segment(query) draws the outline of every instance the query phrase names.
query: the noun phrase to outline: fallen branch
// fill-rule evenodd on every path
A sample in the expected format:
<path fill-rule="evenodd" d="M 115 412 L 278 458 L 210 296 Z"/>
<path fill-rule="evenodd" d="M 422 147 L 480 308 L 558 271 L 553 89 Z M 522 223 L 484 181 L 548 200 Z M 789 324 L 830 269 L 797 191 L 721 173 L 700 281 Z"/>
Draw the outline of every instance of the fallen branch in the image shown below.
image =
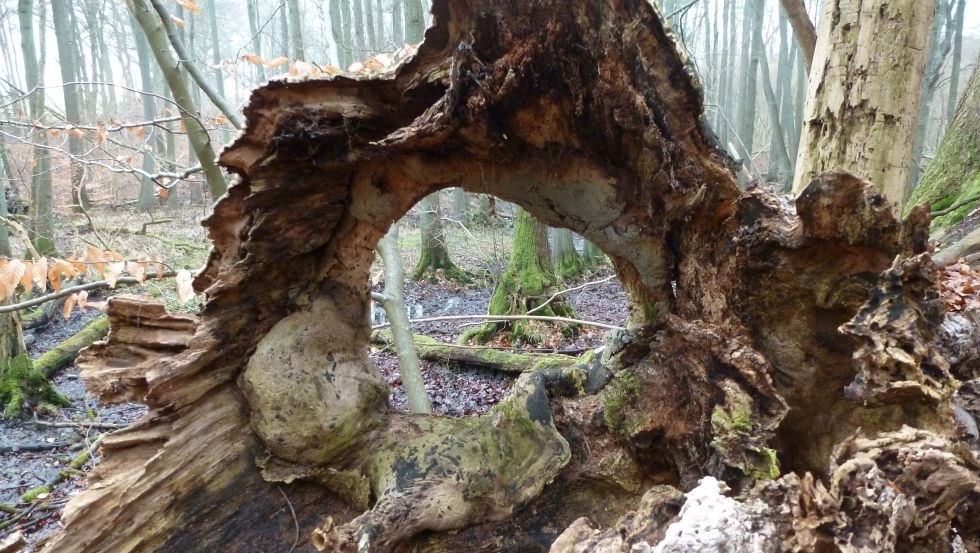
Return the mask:
<path fill-rule="evenodd" d="M 46 451 L 52 449 L 56 449 L 73 445 L 71 442 L 55 442 L 51 443 L 14 444 L 10 445 L 0 445 L 0 453 L 17 452 L 27 452 Z"/>
<path fill-rule="evenodd" d="M 519 320 L 536 320 L 550 322 L 557 322 L 587 326 L 591 326 L 608 330 L 623 330 L 626 328 L 599 322 L 562 317 L 545 316 L 523 315 L 459 315 L 457 316 L 446 316 L 416 319 L 409 319 L 409 324 L 418 323 L 457 320 L 470 320 L 474 319 L 485 320 L 489 322 L 499 322 Z M 391 323 L 383 323 L 383 324 L 372 326 L 372 330 L 376 330 L 389 327 Z M 373 299 L 376 293 L 372 293 Z M 4 311 L 0 308 L 0 314 Z"/>
<path fill-rule="evenodd" d="M 76 422 L 51 422 L 35 420 L 29 423 L 34 425 L 53 428 L 86 428 L 110 430 L 114 430 L 126 427 L 128 425 L 111 423 L 89 422 L 84 421 Z"/>
<path fill-rule="evenodd" d="M 112 288 L 107 280 L 100 280 L 62 289 L 61 291 L 39 296 L 26 301 L 8 305 L 0 306 L 0 313 L 4 313 L 22 310 L 40 305 L 78 292 L 104 288 Z M 131 277 L 120 277 L 115 281 L 115 285 L 126 285 L 141 284 L 153 279 L 170 278 L 176 276 L 177 271 L 166 271 L 162 275 L 156 274 L 147 274 L 145 278 L 141 280 Z"/>
<path fill-rule="evenodd" d="M 964 206 L 977 201 L 980 200 L 980 194 L 968 197 L 953 204 L 945 208 L 930 212 L 930 217 L 935 218 L 950 213 Z"/>
<path fill-rule="evenodd" d="M 581 362 L 580 357 L 555 353 L 546 354 L 505 351 L 490 347 L 460 345 L 441 342 L 429 337 L 417 334 L 412 336 L 418 356 L 427 361 L 446 362 L 498 371 L 510 374 L 518 374 L 548 368 L 568 367 Z M 395 347 L 387 333 L 378 332 L 373 335 L 372 340 L 377 343 Z"/>

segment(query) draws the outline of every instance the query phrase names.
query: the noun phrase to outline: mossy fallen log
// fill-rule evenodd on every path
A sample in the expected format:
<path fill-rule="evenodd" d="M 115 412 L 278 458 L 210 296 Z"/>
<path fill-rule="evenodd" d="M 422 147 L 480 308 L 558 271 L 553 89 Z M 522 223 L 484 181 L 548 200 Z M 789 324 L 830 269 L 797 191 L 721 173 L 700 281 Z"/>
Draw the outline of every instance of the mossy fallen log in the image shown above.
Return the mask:
<path fill-rule="evenodd" d="M 109 330 L 109 322 L 105 316 L 98 316 L 79 331 L 42 355 L 34 363 L 34 367 L 44 375 L 49 378 L 62 369 L 70 365 L 75 359 L 80 351 L 106 336 Z"/>
<path fill-rule="evenodd" d="M 492 370 L 514 375 L 537 370 L 570 367 L 591 360 L 595 354 L 591 351 L 579 356 L 573 356 L 561 354 L 531 353 L 512 352 L 489 348 L 444 343 L 427 336 L 415 334 L 413 338 L 419 357 L 424 360 L 434 362 L 444 362 Z M 378 331 L 371 337 L 374 343 L 394 348 L 389 331 Z"/>

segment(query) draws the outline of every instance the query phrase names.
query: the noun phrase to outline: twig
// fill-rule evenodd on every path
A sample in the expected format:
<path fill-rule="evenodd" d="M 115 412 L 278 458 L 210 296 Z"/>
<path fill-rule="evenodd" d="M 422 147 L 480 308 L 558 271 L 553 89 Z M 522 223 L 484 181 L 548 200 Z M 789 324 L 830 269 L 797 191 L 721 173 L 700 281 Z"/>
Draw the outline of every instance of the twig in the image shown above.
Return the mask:
<path fill-rule="evenodd" d="M 0 452 L 27 452 L 44 451 L 74 445 L 70 442 L 55 442 L 53 443 L 18 444 L 6 445 L 0 445 Z"/>
<path fill-rule="evenodd" d="M 288 553 L 292 553 L 295 549 L 298 544 L 300 536 L 299 524 L 293 507 L 286 493 L 282 490 L 281 486 L 277 486 L 277 488 L 284 498 L 288 506 L 293 519 L 295 531 L 295 537 L 294 542 Z"/>
<path fill-rule="evenodd" d="M 60 292 L 55 292 L 41 296 L 36 297 L 19 303 L 0 306 L 0 313 L 5 313 L 22 310 L 40 305 L 78 292 L 103 288 L 112 288 L 107 281 L 102 280 L 83 284 L 67 288 L 63 288 Z M 116 285 L 126 285 L 141 284 L 153 279 L 174 277 L 178 273 L 175 271 L 167 271 L 161 275 L 155 274 L 147 274 L 143 280 L 139 280 L 134 277 L 119 277 L 116 281 Z"/>
<path fill-rule="evenodd" d="M 587 282 L 580 285 L 557 292 L 554 294 L 546 301 L 532 309 L 528 310 L 526 314 L 529 315 L 543 308 L 557 298 L 566 293 L 579 290 L 591 285 L 599 284 L 607 282 L 616 277 L 615 274 L 606 278 L 596 281 Z"/>
<path fill-rule="evenodd" d="M 127 426 L 122 424 L 79 421 L 80 422 L 49 422 L 37 420 L 29 421 L 32 425 L 55 428 L 76 428 L 83 427 L 88 428 L 113 430 L 123 428 Z"/>
<path fill-rule="evenodd" d="M 561 317 L 524 315 L 462 315 L 458 316 L 447 316 L 417 319 L 410 319 L 409 323 L 433 322 L 437 321 L 478 319 L 490 322 L 499 322 L 517 320 L 535 320 L 553 322 L 562 322 L 570 324 L 577 324 L 585 326 L 592 326 L 609 330 L 624 330 L 623 327 L 592 321 Z M 390 327 L 390 323 L 384 323 L 384 324 L 372 326 L 372 330 Z M 0 314 L 4 311 L 0 306 Z"/>
<path fill-rule="evenodd" d="M 147 235 L 147 226 L 169 223 L 174 221 L 174 219 L 161 219 L 157 220 L 146 221 L 142 225 L 141 230 L 134 234 L 141 235 Z"/>

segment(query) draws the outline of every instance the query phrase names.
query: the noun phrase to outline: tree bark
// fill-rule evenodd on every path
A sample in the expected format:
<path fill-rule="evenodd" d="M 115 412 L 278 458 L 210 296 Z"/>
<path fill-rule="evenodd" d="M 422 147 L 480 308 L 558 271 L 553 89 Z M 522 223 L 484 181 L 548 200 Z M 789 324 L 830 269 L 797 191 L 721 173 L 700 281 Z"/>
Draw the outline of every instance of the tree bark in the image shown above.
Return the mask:
<path fill-rule="evenodd" d="M 107 400 L 142 400 L 150 409 L 144 420 L 105 439 L 104 456 L 85 491 L 72 498 L 44 552 L 280 551 L 301 539 L 332 551 L 398 551 L 547 550 L 563 530 L 585 515 L 604 529 L 640 504 L 646 490 L 660 486 L 665 523 L 686 521 L 676 500 L 709 476 L 758 501 L 732 519 L 772 523 L 778 538 L 832 542 L 845 551 L 867 543 L 870 550 L 948 550 L 954 538 L 970 549 L 980 545 L 976 444 L 957 433 L 956 417 L 977 416 L 953 398 L 976 376 L 979 312 L 950 310 L 938 294 L 939 275 L 927 254 L 927 215 L 920 210 L 899 222 L 867 181 L 838 171 L 815 178 L 792 205 L 762 189 L 739 190 L 729 156 L 715 149 L 703 122 L 702 92 L 656 11 L 647 1 L 537 0 L 435 0 L 432 25 L 416 55 L 388 76 L 275 80 L 252 92 L 245 131 L 220 160 L 240 177 L 206 222 L 214 249 L 194 284 L 206 299 L 198 318 L 167 314 L 160 303 L 119 297 L 109 301 L 110 336 L 80 358 L 84 383 Z M 601 356 L 590 363 L 525 372 L 502 401 L 484 416 L 458 419 L 393 412 L 388 405 L 388 385 L 368 359 L 370 275 L 375 246 L 390 225 L 428 194 L 453 186 L 515 202 L 544 223 L 577 231 L 607 252 L 629 297 L 629 328 L 610 335 Z M 693 510 L 707 494 L 703 489 L 687 498 Z M 821 550 L 802 540 L 796 550 Z"/>
<path fill-rule="evenodd" d="M 899 214 L 904 205 L 906 184 L 911 159 L 916 119 L 921 98 L 926 54 L 928 50 L 929 32 L 935 10 L 935 0 L 833 0 L 824 2 L 813 66 L 810 72 L 806 109 L 793 189 L 799 195 L 815 176 L 827 170 L 843 169 L 866 178 L 875 183 L 894 212 Z"/>

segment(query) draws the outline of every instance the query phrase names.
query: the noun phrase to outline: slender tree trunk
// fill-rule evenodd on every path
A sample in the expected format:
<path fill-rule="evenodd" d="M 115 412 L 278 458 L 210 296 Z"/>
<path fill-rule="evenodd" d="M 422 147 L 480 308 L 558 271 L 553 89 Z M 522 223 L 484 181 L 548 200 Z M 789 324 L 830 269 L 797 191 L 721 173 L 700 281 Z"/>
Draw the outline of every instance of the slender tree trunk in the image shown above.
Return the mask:
<path fill-rule="evenodd" d="M 199 120 L 200 115 L 198 109 L 194 104 L 187 81 L 179 69 L 179 63 L 171 51 L 166 32 L 157 15 L 148 4 L 147 0 L 127 0 L 127 5 L 136 18 L 146 37 L 152 51 L 173 95 L 173 99 L 178 105 L 180 113 L 188 134 L 188 139 L 197 158 L 202 167 L 212 201 L 217 199 L 226 192 L 226 185 L 221 172 L 215 164 L 215 156 L 209 136 Z"/>
<path fill-rule="evenodd" d="M 753 28 L 757 23 L 757 15 L 752 4 L 753 0 L 746 0 L 743 12 L 741 53 L 742 75 L 742 85 L 740 89 L 740 101 L 738 115 L 738 137 L 742 146 L 743 164 L 750 165 L 754 151 L 754 140 L 756 117 L 757 93 L 758 57 L 753 53 L 758 50 L 753 46 L 754 37 Z"/>
<path fill-rule="evenodd" d="M 116 52 L 121 52 L 122 56 L 122 71 L 123 81 L 126 87 L 131 89 L 136 87 L 132 75 L 133 64 L 130 53 L 130 48 L 127 31 L 129 25 L 125 24 L 120 14 L 117 2 L 111 2 L 116 44 Z M 214 3 L 208 3 L 209 5 Z"/>
<path fill-rule="evenodd" d="M 792 183 L 798 149 L 798 124 L 794 121 L 795 117 L 793 106 L 794 93 L 793 62 L 793 50 L 788 31 L 788 19 L 781 13 L 779 19 L 780 49 L 779 64 L 777 80 L 780 86 L 779 100 L 780 104 L 780 119 L 784 133 L 786 152 L 790 166 L 790 172 L 786 176 L 786 190 L 789 191 Z"/>
<path fill-rule="evenodd" d="M 137 55 L 140 71 L 141 85 L 144 92 L 141 96 L 142 111 L 144 120 L 153 120 L 156 114 L 154 93 L 155 89 L 151 68 L 151 55 L 149 45 L 142 33 L 135 33 Z M 156 206 L 155 197 L 155 184 L 148 178 L 144 177 L 140 181 L 137 206 L 140 211 L 150 211 Z M 144 172 L 153 174 L 156 170 L 153 153 L 148 150 L 149 142 L 148 140 L 144 142 L 144 150 L 142 156 L 142 168 Z M 160 132 L 159 129 L 154 128 L 152 132 Z M 133 19 L 134 27 L 139 24 Z M 162 151 L 157 147 L 157 154 Z"/>
<path fill-rule="evenodd" d="M 72 4 L 66 0 L 51 0 L 52 14 L 59 57 L 60 74 L 64 84 L 76 81 L 78 74 L 77 61 L 75 57 L 76 47 L 73 39 L 75 35 L 71 23 L 70 14 Z M 72 200 L 76 209 L 87 209 L 89 201 L 84 186 L 84 166 L 76 160 L 84 155 L 85 148 L 81 138 L 69 132 L 68 143 L 69 152 L 73 158 L 69 163 Z M 82 124 L 79 93 L 81 88 L 78 84 L 62 85 L 67 122 L 74 124 Z"/>
<path fill-rule="evenodd" d="M 753 26 L 753 56 L 759 69 L 758 74 L 763 86 L 763 90 L 772 132 L 772 138 L 770 154 L 775 160 L 780 172 L 780 180 L 784 182 L 790 182 L 792 178 L 792 171 L 785 142 L 785 132 L 780 116 L 780 106 L 772 85 L 762 34 L 762 20 L 764 12 L 764 0 L 752 0 L 759 22 Z"/>
<path fill-rule="evenodd" d="M 912 142 L 921 95 L 930 28 L 935 10 L 935 0 L 830 0 L 824 3 L 813 67 L 810 73 L 805 119 L 793 190 L 798 196 L 816 176 L 828 170 L 842 169 L 867 178 L 877 185 L 895 213 L 899 213 L 904 203 L 906 185 L 912 153 Z"/>
<path fill-rule="evenodd" d="M 41 134 L 37 139 L 38 145 L 33 147 L 33 162 L 31 185 L 31 224 L 29 230 L 35 247 L 42 255 L 51 253 L 55 250 L 54 239 L 55 234 L 53 216 L 52 179 L 49 151 L 45 148 L 46 144 L 45 134 Z M 34 4 L 33 0 L 18 0 L 18 11 L 22 56 L 25 67 L 25 84 L 30 94 L 28 99 L 29 113 L 32 120 L 41 121 L 45 110 L 45 92 L 37 88 L 43 85 L 43 73 L 36 48 L 34 37 L 33 8 Z M 39 17 L 39 28 L 43 37 L 45 7 L 46 3 L 41 3 Z"/>
<path fill-rule="evenodd" d="M 378 250 L 383 260 L 385 289 L 381 303 L 391 324 L 391 331 L 396 350 L 401 377 L 411 413 L 426 414 L 432 411 L 431 404 L 426 392 L 420 368 L 420 363 L 410 327 L 404 296 L 404 271 L 401 257 L 398 247 L 398 225 L 396 222 L 378 244 Z"/>
<path fill-rule="evenodd" d="M 433 279 L 438 271 L 442 271 L 445 278 L 461 282 L 470 282 L 469 276 L 454 264 L 450 256 L 441 214 L 440 193 L 436 192 L 423 199 L 419 204 L 421 210 L 420 219 L 420 232 L 421 236 L 419 261 L 411 277 L 415 282 L 429 275 Z"/>
<path fill-rule="evenodd" d="M 292 58 L 298 60 L 306 60 L 305 46 L 303 38 L 302 25 L 302 20 L 299 8 L 299 4 L 298 0 L 286 0 L 287 9 L 289 18 L 289 24 L 291 48 Z"/>
<path fill-rule="evenodd" d="M 423 0 L 404 0 L 405 33 L 407 42 L 413 44 L 417 44 L 421 42 L 424 35 L 425 27 Z M 355 4 L 359 0 L 354 0 Z"/>
<path fill-rule="evenodd" d="M 579 275 L 585 267 L 585 263 L 582 257 L 575 248 L 573 233 L 569 229 L 561 228 L 556 228 L 553 233 L 554 241 L 553 255 L 555 272 L 556 275 L 562 278 L 567 279 L 573 278 Z"/>
<path fill-rule="evenodd" d="M 366 33 L 366 44 L 369 51 L 373 52 L 378 50 L 378 38 L 376 32 L 374 8 L 372 0 L 354 0 L 362 4 L 361 9 L 364 16 L 364 26 Z"/>
<path fill-rule="evenodd" d="M 250 32 L 252 37 L 252 49 L 255 54 L 262 57 L 262 45 L 261 34 L 259 31 L 259 24 L 260 26 L 258 11 L 257 0 L 246 0 L 246 6 Z M 266 80 L 265 67 L 261 64 L 252 64 L 256 74 L 256 79 L 261 82 Z"/>
<path fill-rule="evenodd" d="M 959 93 L 959 85 L 963 44 L 963 31 L 966 0 L 957 0 L 953 23 L 955 31 L 953 39 L 953 50 L 950 68 L 950 76 L 946 106 L 946 124 L 948 129 L 955 115 L 957 101 Z"/>
<path fill-rule="evenodd" d="M 392 3 L 392 40 L 396 49 L 404 45 L 405 41 L 405 33 L 404 8 L 402 0 L 394 0 Z"/>
<path fill-rule="evenodd" d="M 807 12 L 804 4 L 804 0 L 780 0 L 784 11 L 789 20 L 794 32 L 795 37 L 801 48 L 806 71 L 809 73 L 813 61 L 814 53 L 817 41 L 816 29 Z"/>

